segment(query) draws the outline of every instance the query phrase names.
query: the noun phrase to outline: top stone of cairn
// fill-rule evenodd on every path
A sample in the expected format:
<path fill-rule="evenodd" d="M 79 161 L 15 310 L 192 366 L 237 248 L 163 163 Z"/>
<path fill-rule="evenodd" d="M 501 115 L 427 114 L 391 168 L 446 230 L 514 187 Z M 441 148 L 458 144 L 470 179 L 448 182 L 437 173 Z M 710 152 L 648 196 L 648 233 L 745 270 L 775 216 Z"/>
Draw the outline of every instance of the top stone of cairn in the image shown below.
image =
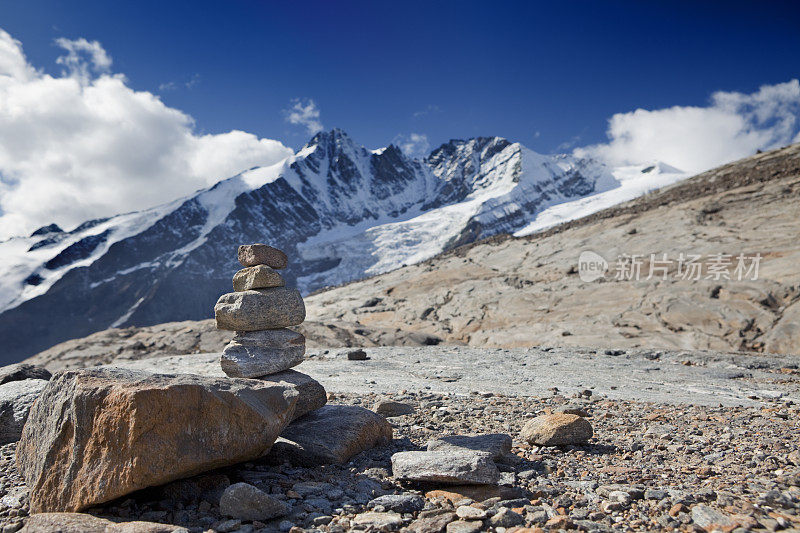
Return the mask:
<path fill-rule="evenodd" d="M 246 267 L 250 267 L 260 265 L 265 265 L 274 269 L 282 269 L 286 267 L 288 263 L 288 258 L 286 254 L 280 250 L 264 244 L 251 244 L 249 245 L 240 245 L 238 249 L 238 259 L 241 264 Z"/>

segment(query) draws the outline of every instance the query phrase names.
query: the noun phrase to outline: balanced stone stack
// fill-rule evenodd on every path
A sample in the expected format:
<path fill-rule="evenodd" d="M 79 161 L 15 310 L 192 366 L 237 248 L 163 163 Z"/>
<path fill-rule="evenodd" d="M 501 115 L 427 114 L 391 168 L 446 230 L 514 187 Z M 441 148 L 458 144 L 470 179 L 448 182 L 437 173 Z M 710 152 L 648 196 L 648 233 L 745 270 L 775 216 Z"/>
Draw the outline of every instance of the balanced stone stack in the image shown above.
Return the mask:
<path fill-rule="evenodd" d="M 217 328 L 236 332 L 232 341 L 224 348 L 221 358 L 222 369 L 229 377 L 254 378 L 274 374 L 291 368 L 302 362 L 305 354 L 305 339 L 303 335 L 286 328 L 301 324 L 305 318 L 305 306 L 299 291 L 294 288 L 286 288 L 284 278 L 276 271 L 287 267 L 288 259 L 285 253 L 275 248 L 263 244 L 239 245 L 238 260 L 245 267 L 233 276 L 234 292 L 225 294 L 220 297 L 214 308 Z"/>

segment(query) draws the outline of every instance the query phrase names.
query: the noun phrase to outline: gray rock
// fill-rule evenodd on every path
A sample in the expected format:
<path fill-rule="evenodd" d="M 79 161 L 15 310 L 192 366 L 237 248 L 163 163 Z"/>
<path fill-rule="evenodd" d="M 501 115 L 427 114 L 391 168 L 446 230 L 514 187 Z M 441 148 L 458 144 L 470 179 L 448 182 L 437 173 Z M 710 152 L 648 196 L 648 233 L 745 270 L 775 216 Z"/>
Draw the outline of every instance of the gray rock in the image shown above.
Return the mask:
<path fill-rule="evenodd" d="M 219 506 L 221 514 L 242 520 L 268 520 L 288 514 L 292 508 L 288 504 L 274 498 L 252 485 L 245 483 L 237 483 L 228 487 L 221 496 Z"/>
<path fill-rule="evenodd" d="M 58 373 L 46 386 L 31 410 L 16 451 L 17 465 L 29 488 L 31 512 L 76 511 L 117 498 L 146 487 L 157 486 L 191 475 L 263 456 L 294 415 L 299 392 L 289 384 L 250 379 L 221 379 L 188 374 L 164 375 L 117 368 L 94 368 Z"/>
<path fill-rule="evenodd" d="M 489 524 L 493 527 L 503 527 L 507 528 L 524 524 L 525 520 L 524 517 L 508 508 L 502 506 L 497 513 L 488 520 Z"/>
<path fill-rule="evenodd" d="M 464 520 L 483 520 L 486 516 L 486 512 L 482 509 L 468 505 L 463 505 L 456 508 L 456 513 L 458 517 Z M 526 501 L 526 506 L 530 502 Z"/>
<path fill-rule="evenodd" d="M 356 350 L 352 350 L 347 353 L 347 360 L 354 360 L 359 361 L 368 359 L 367 353 L 362 349 L 358 349 Z"/>
<path fill-rule="evenodd" d="M 466 521 L 462 520 L 458 520 L 449 523 L 446 527 L 446 533 L 478 533 L 484 529 L 482 520 L 472 520 Z"/>
<path fill-rule="evenodd" d="M 220 361 L 222 369 L 228 376 L 249 378 L 265 376 L 286 370 L 299 364 L 303 361 L 305 352 L 305 336 L 288 329 L 282 328 L 269 330 L 237 333 L 231 342 L 224 348 Z"/>
<path fill-rule="evenodd" d="M 367 529 L 371 531 L 388 531 L 398 529 L 402 526 L 402 516 L 394 512 L 367 512 L 356 515 L 352 520 L 352 524 L 359 526 L 363 529 Z"/>
<path fill-rule="evenodd" d="M 495 460 L 499 459 L 511 452 L 512 442 L 511 436 L 504 434 L 487 434 L 474 436 L 457 435 L 441 437 L 428 442 L 427 447 L 427 451 L 448 450 L 465 450 L 480 451 L 490 453 Z"/>
<path fill-rule="evenodd" d="M 424 508 L 425 500 L 422 496 L 414 494 L 400 494 L 398 495 L 392 494 L 378 497 L 369 502 L 368 507 L 373 508 L 377 506 L 381 506 L 388 511 L 394 511 L 400 513 L 412 513 L 420 511 Z"/>
<path fill-rule="evenodd" d="M 238 331 L 253 331 L 282 328 L 301 324 L 305 318 L 305 307 L 298 289 L 282 287 L 245 291 L 224 294 L 219 299 L 214 307 L 216 323 L 218 329 Z"/>
<path fill-rule="evenodd" d="M 438 533 L 444 530 L 448 524 L 457 518 L 455 513 L 442 509 L 437 509 L 429 511 L 423 511 L 417 519 L 408 526 L 408 531 L 412 533 Z"/>
<path fill-rule="evenodd" d="M 285 282 L 282 276 L 277 272 L 264 264 L 251 267 L 245 268 L 237 272 L 233 278 L 233 288 L 235 292 L 240 292 L 248 290 L 281 287 L 285 286 Z"/>
<path fill-rule="evenodd" d="M 447 483 L 456 484 L 496 484 L 500 478 L 500 473 L 493 461 L 491 453 L 462 450 L 444 450 L 442 451 L 411 451 L 395 453 L 392 457 L 392 468 L 395 478 L 403 480 Z"/>
<path fill-rule="evenodd" d="M 19 381 L 29 379 L 34 379 L 49 380 L 52 374 L 45 368 L 27 363 L 17 363 L 0 368 L 0 385 L 14 381 Z"/>
<path fill-rule="evenodd" d="M 691 518 L 696 525 L 708 530 L 710 526 L 715 525 L 721 527 L 729 526 L 735 523 L 732 518 L 725 514 L 704 504 L 698 504 L 693 507 L 691 511 Z"/>
<path fill-rule="evenodd" d="M 44 513 L 34 514 L 30 516 L 25 527 L 20 532 L 25 533 L 186 533 L 187 529 L 172 525 L 141 521 L 136 521 L 116 523 L 106 519 L 93 516 L 88 514 L 78 513 L 57 512 L 55 513 Z"/>
<path fill-rule="evenodd" d="M 541 446 L 556 446 L 582 444 L 588 441 L 593 435 L 592 425 L 586 420 L 578 415 L 561 413 L 539 416 L 527 422 L 521 432 L 521 437 L 529 443 Z"/>
<path fill-rule="evenodd" d="M 370 448 L 390 442 L 392 438 L 392 427 L 384 418 L 369 410 L 357 406 L 327 405 L 293 422 L 284 431 L 269 453 L 269 459 L 275 462 L 288 461 L 295 465 L 308 466 L 345 463 L 353 456 Z"/>
<path fill-rule="evenodd" d="M 265 265 L 275 269 L 282 269 L 286 267 L 288 263 L 288 258 L 283 251 L 267 245 L 258 243 L 260 244 L 243 245 L 239 246 L 237 255 L 240 263 L 246 267 L 250 267 L 260 265 Z"/>
<path fill-rule="evenodd" d="M 401 416 L 413 413 L 415 410 L 414 406 L 406 403 L 390 400 L 381 400 L 375 404 L 373 410 L 377 413 L 385 417 L 394 417 Z"/>
<path fill-rule="evenodd" d="M 30 409 L 49 381 L 42 379 L 25 379 L 21 381 L 10 381 L 0 385 L 0 445 L 18 441 L 22 433 L 23 427 L 28 417 Z"/>

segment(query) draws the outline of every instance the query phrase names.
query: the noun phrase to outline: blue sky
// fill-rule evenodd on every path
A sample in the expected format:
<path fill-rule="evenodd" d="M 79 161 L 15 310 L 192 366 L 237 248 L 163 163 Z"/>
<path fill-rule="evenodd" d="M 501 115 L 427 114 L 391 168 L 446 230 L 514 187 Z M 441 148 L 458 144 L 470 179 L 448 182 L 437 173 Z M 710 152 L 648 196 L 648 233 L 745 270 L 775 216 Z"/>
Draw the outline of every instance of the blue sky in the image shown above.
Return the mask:
<path fill-rule="evenodd" d="M 620 1 L 512 2 L 256 2 L 50 1 L 0 2 L 0 26 L 21 42 L 30 63 L 49 72 L 57 72 L 55 38 L 98 40 L 113 58 L 113 71 L 126 74 L 130 87 L 159 94 L 164 102 L 193 116 L 199 133 L 241 129 L 297 148 L 309 138 L 304 128 L 286 123 L 283 111 L 295 97 L 315 100 L 324 127 L 340 127 L 371 148 L 385 145 L 400 135 L 425 134 L 432 148 L 452 137 L 503 135 L 542 152 L 604 141 L 608 120 L 614 113 L 679 105 L 704 105 L 714 90 L 750 92 L 765 84 L 784 82 L 796 77 L 800 43 L 800 10 L 789 2 L 662 2 Z"/>
<path fill-rule="evenodd" d="M 800 54 L 800 8 L 796 2 L 677 1 L 449 2 L 358 2 L 156 1 L 0 0 L 0 238 L 23 234 L 54 221 L 71 228 L 86 219 L 146 208 L 178 198 L 249 168 L 274 164 L 290 156 L 319 129 L 341 128 L 370 149 L 394 143 L 415 158 L 451 139 L 499 135 L 543 153 L 563 152 L 596 158 L 613 168 L 661 161 L 691 174 L 764 150 L 800 141 L 800 87 L 797 65 Z"/>

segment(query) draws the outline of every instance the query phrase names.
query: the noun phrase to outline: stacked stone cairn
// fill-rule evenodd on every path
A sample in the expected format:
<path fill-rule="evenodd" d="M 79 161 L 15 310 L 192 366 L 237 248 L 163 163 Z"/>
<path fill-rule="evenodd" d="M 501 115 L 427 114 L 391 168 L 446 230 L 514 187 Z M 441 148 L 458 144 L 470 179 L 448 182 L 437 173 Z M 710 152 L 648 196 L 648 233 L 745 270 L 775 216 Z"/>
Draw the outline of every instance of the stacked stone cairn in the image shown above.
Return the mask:
<path fill-rule="evenodd" d="M 222 295 L 214 307 L 217 329 L 236 331 L 234 338 L 224 349 L 221 356 L 221 367 L 229 377 L 254 378 L 275 374 L 294 367 L 303 361 L 305 352 L 305 337 L 301 334 L 286 328 L 301 324 L 305 318 L 305 306 L 298 289 L 285 287 L 285 281 L 277 271 L 287 266 L 288 258 L 284 252 L 264 244 L 239 245 L 238 260 L 244 266 L 233 277 L 233 292 Z"/>

